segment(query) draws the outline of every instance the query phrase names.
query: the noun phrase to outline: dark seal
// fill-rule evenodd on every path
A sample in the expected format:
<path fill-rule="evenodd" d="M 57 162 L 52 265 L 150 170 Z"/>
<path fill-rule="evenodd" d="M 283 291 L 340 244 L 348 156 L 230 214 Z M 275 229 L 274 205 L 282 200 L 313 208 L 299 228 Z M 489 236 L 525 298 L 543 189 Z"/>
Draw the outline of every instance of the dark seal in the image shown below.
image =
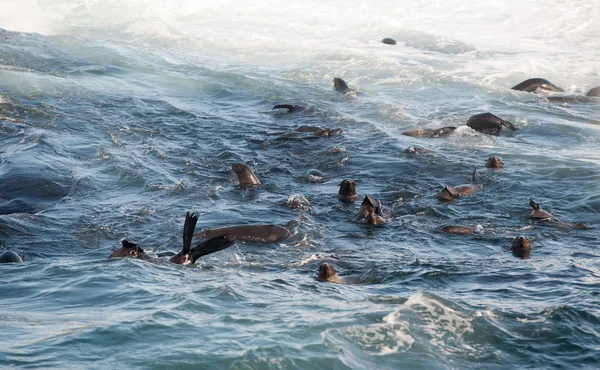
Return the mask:
<path fill-rule="evenodd" d="M 512 87 L 511 89 L 516 90 L 530 92 L 546 91 L 559 92 L 563 92 L 563 89 L 553 84 L 547 80 L 542 78 L 531 78 L 520 83 Z"/>
<path fill-rule="evenodd" d="M 477 169 L 475 169 L 472 176 L 472 180 L 470 184 L 459 185 L 454 187 L 447 185 L 444 188 L 438 195 L 438 198 L 442 200 L 450 200 L 455 199 L 461 196 L 466 196 L 470 195 L 479 190 L 483 188 L 483 184 L 477 184 L 475 183 L 478 177 Z"/>
<path fill-rule="evenodd" d="M 20 255 L 13 251 L 9 250 L 0 254 L 0 263 L 21 263 L 24 261 L 23 260 Z"/>
<path fill-rule="evenodd" d="M 530 258 L 531 247 L 532 243 L 531 240 L 520 236 L 517 236 L 511 243 L 511 249 L 514 256 L 524 259 Z"/>
<path fill-rule="evenodd" d="M 232 169 L 236 174 L 238 178 L 239 184 L 243 186 L 246 185 L 257 185 L 262 184 L 250 168 L 246 165 L 242 163 L 232 163 Z"/>
<path fill-rule="evenodd" d="M 474 130 L 482 133 L 494 135 L 498 135 L 501 131 L 503 126 L 508 128 L 512 130 L 518 130 L 518 128 L 510 122 L 504 120 L 490 113 L 481 113 L 483 114 L 472 115 L 468 120 L 466 125 Z"/>
<path fill-rule="evenodd" d="M 436 129 L 431 129 L 427 128 L 423 129 L 418 129 L 402 132 L 402 135 L 410 136 L 415 137 L 436 138 L 441 137 L 446 137 L 453 133 L 456 129 L 456 127 L 450 126 L 440 128 Z"/>
<path fill-rule="evenodd" d="M 360 283 L 360 277 L 356 276 L 339 276 L 335 269 L 332 265 L 327 263 L 324 263 L 320 265 L 318 272 L 318 281 L 323 282 L 327 282 L 341 284 L 356 284 Z"/>
<path fill-rule="evenodd" d="M 291 232 L 286 228 L 281 226 L 268 224 L 264 225 L 241 225 L 212 229 L 203 230 L 199 233 L 194 234 L 194 237 L 212 238 L 224 236 L 227 236 L 232 239 L 237 240 L 251 242 L 274 242 L 291 236 Z"/>
<path fill-rule="evenodd" d="M 503 167 L 503 162 L 500 157 L 499 157 L 493 156 L 495 157 L 489 157 L 486 161 L 486 167 L 489 168 L 497 169 Z"/>
<path fill-rule="evenodd" d="M 384 38 L 381 42 L 388 45 L 395 45 L 397 44 L 396 40 L 395 40 L 391 38 Z"/>
<path fill-rule="evenodd" d="M 383 209 L 381 201 L 377 200 L 377 201 L 370 196 L 366 195 L 359 209 L 358 215 L 358 219 L 365 221 L 370 224 L 377 225 L 382 225 L 388 222 L 387 221 L 383 213 Z"/>
<path fill-rule="evenodd" d="M 343 92 L 351 91 L 347 84 L 343 79 L 336 77 L 333 80 L 335 90 Z"/>
<path fill-rule="evenodd" d="M 586 96 L 591 97 L 600 97 L 600 86 L 593 88 L 588 91 L 586 95 Z"/>
<path fill-rule="evenodd" d="M 359 197 L 356 191 L 356 185 L 354 180 L 345 179 L 339 184 L 338 199 L 343 202 L 351 202 L 356 201 Z"/>

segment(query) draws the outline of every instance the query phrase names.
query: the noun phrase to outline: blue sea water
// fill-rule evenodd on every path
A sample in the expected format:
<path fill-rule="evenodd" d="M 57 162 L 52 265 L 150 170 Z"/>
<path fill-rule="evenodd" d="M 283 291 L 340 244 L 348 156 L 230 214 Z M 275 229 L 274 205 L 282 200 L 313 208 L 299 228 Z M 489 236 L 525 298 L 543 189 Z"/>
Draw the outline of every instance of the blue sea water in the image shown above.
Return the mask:
<path fill-rule="evenodd" d="M 600 368 L 600 236 L 600 102 L 553 103 L 543 95 L 509 89 L 529 77 L 543 77 L 567 90 L 559 95 L 577 96 L 600 84 L 599 9 L 595 1 L 513 0 L 470 3 L 457 0 L 288 2 L 268 0 L 255 4 L 225 0 L 214 4 L 192 1 L 2 0 L 0 8 L 0 247 L 23 254 L 24 264 L 0 264 L 0 367 L 80 369 L 413 369 Z M 139 244 L 151 254 L 181 249 L 183 222 L 187 210 L 200 213 L 197 229 L 252 223 L 288 225 L 295 233 L 288 241 L 266 244 L 240 243 L 184 267 L 164 262 L 105 258 L 126 238 Z M 379 199 L 394 215 L 387 225 L 373 228 L 356 221 L 358 205 L 337 202 L 338 183 L 344 179 L 356 179 L 358 193 Z M 464 126 L 470 116 L 488 111 L 514 123 L 520 130 L 490 137 Z M 450 203 L 435 198 L 444 185 L 467 184 L 475 167 L 486 180 L 482 191 Z M 317 282 L 315 273 L 322 262 L 332 263 L 342 275 L 360 275 L 363 284 L 342 285 Z M 530 198 L 567 223 L 585 223 L 584 230 L 528 219 Z M 258 188 L 240 188 L 230 165 L 235 162 L 248 163 L 263 182 Z M 332 138 L 281 137 L 302 124 L 344 130 Z M 401 135 L 405 130 L 451 126 L 460 128 L 447 138 L 427 139 Z M 519 258 L 510 251 L 510 241 L 518 235 L 534 239 L 530 258 Z M 451 224 L 483 227 L 483 234 L 444 235 L 439 228 Z M 294 194 L 303 194 L 311 204 L 309 210 L 291 210 L 286 201 Z M 309 106 L 310 110 L 288 114 L 270 111 L 272 106 L 285 103 Z M 506 166 L 496 172 L 485 168 L 486 158 L 500 155 Z M 342 77 L 354 91 L 345 94 L 333 90 L 332 77 Z M 403 149 L 417 145 L 433 150 L 431 155 L 411 156 Z M 309 181 L 305 174 L 313 168 L 324 173 L 324 182 Z M 386 36 L 399 41 L 395 47 L 378 42 Z"/>

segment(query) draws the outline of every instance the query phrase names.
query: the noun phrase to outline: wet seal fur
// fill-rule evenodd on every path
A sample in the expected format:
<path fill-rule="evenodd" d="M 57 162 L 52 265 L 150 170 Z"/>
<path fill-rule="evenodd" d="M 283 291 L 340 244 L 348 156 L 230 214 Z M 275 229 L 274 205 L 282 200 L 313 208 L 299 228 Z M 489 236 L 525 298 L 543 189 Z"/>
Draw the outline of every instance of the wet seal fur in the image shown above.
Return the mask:
<path fill-rule="evenodd" d="M 510 122 L 504 120 L 490 113 L 481 113 L 483 114 L 472 115 L 468 120 L 466 125 L 476 131 L 483 133 L 494 135 L 498 135 L 501 131 L 503 126 L 508 128 L 512 130 L 518 130 L 518 128 Z"/>
<path fill-rule="evenodd" d="M 500 157 L 489 157 L 486 161 L 486 167 L 489 168 L 497 169 L 503 167 L 503 162 Z"/>
<path fill-rule="evenodd" d="M 438 198 L 442 200 L 451 200 L 457 198 L 461 196 L 466 196 L 470 195 L 479 190 L 483 188 L 483 184 L 475 184 L 476 179 L 477 181 L 478 175 L 476 168 L 473 172 L 472 179 L 470 184 L 459 185 L 454 187 L 447 185 L 444 188 L 438 195 Z"/>
<path fill-rule="evenodd" d="M 0 254 L 0 263 L 22 263 L 23 261 L 22 257 L 18 254 L 12 250 L 8 250 L 3 252 Z"/>
<path fill-rule="evenodd" d="M 402 136 L 403 135 L 414 137 L 437 138 L 442 137 L 446 137 L 453 133 L 457 128 L 453 126 L 447 126 L 436 129 L 427 129 L 429 128 L 422 129 L 418 129 L 402 132 Z"/>
<path fill-rule="evenodd" d="M 260 181 L 250 168 L 250 167 L 242 163 L 232 163 L 232 169 L 236 174 L 238 178 L 239 185 L 243 186 L 248 185 L 260 185 L 261 183 Z"/>
<path fill-rule="evenodd" d="M 384 44 L 391 45 L 395 45 L 397 44 L 396 40 L 395 40 L 391 38 L 385 38 L 380 41 Z"/>
<path fill-rule="evenodd" d="M 511 249 L 514 256 L 524 259 L 530 258 L 531 247 L 532 243 L 531 240 L 520 236 L 517 236 L 511 243 Z"/>
<path fill-rule="evenodd" d="M 360 277 L 356 276 L 339 276 L 336 270 L 330 263 L 324 263 L 320 265 L 318 272 L 318 276 L 317 280 L 321 282 L 327 282 L 339 284 L 356 284 L 360 283 Z"/>
<path fill-rule="evenodd" d="M 404 150 L 405 153 L 413 155 L 422 155 L 431 154 L 434 152 L 431 150 L 427 149 L 417 146 L 410 146 Z"/>
<path fill-rule="evenodd" d="M 380 200 L 375 201 L 370 195 L 366 195 L 359 209 L 358 218 L 365 221 L 370 224 L 377 225 L 381 225 L 387 223 L 387 221 L 383 213 L 383 208 Z"/>
<path fill-rule="evenodd" d="M 563 92 L 563 89 L 553 84 L 547 80 L 542 78 L 532 78 L 524 81 L 512 87 L 511 89 L 516 90 L 528 92 L 548 91 L 557 92 Z"/>
<path fill-rule="evenodd" d="M 456 225 L 448 225 L 441 228 L 441 231 L 444 233 L 456 234 L 461 235 L 467 235 L 472 234 L 476 232 L 477 228 L 473 227 L 464 226 Z"/>
<path fill-rule="evenodd" d="M 213 229 L 207 229 L 195 234 L 194 237 L 211 238 L 226 236 L 234 240 L 250 242 L 273 242 L 290 237 L 292 233 L 286 228 L 278 225 L 264 224 L 262 225 L 239 225 Z"/>
<path fill-rule="evenodd" d="M 529 205 L 532 209 L 528 218 L 540 220 L 544 220 L 552 222 L 555 226 L 563 228 L 567 228 L 571 227 L 575 229 L 586 229 L 588 228 L 585 224 L 581 223 L 569 223 L 561 220 L 552 214 L 546 211 L 542 210 L 539 204 L 530 199 Z"/>
<path fill-rule="evenodd" d="M 334 77 L 333 81 L 334 85 L 334 89 L 337 91 L 344 92 L 350 91 L 350 89 L 346 82 L 342 79 L 337 77 Z"/>
<path fill-rule="evenodd" d="M 339 184 L 338 199 L 342 202 L 351 202 L 356 201 L 359 197 L 356 191 L 356 185 L 354 180 L 350 179 L 351 180 L 345 179 Z"/>

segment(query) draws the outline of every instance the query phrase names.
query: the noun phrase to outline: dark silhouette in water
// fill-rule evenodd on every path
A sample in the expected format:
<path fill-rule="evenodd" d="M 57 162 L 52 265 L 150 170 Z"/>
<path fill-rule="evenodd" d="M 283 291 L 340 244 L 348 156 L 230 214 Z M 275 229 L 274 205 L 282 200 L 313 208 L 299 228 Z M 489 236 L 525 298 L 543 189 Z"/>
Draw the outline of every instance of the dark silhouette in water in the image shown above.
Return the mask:
<path fill-rule="evenodd" d="M 360 277 L 356 276 L 345 276 L 339 277 L 335 269 L 332 265 L 327 263 L 323 263 L 319 268 L 318 273 L 318 281 L 325 282 L 335 283 L 340 284 L 356 284 L 360 283 Z"/>
<path fill-rule="evenodd" d="M 0 263 L 19 263 L 23 262 L 23 259 L 16 252 L 9 250 L 5 251 L 0 254 Z"/>
<path fill-rule="evenodd" d="M 388 45 L 395 45 L 397 44 L 396 40 L 395 40 L 391 38 L 384 38 L 381 42 Z"/>
<path fill-rule="evenodd" d="M 350 89 L 347 84 L 343 79 L 336 77 L 333 80 L 335 90 L 343 92 L 349 91 Z"/>
<path fill-rule="evenodd" d="M 511 89 L 529 92 L 545 91 L 562 92 L 565 90 L 553 84 L 546 79 L 538 78 L 531 78 L 520 83 L 512 87 Z"/>
<path fill-rule="evenodd" d="M 260 181 L 253 172 L 250 167 L 242 163 L 232 163 L 232 169 L 236 174 L 238 178 L 239 185 L 243 186 L 248 185 L 260 185 L 261 183 Z"/>
<path fill-rule="evenodd" d="M 466 125 L 476 131 L 487 134 L 498 135 L 502 129 L 503 126 L 508 128 L 512 130 L 518 130 L 518 128 L 511 123 L 500 118 L 490 113 L 484 113 L 480 114 L 474 115 L 469 118 Z"/>
<path fill-rule="evenodd" d="M 196 214 L 187 212 L 184 225 L 183 238 L 183 250 L 170 259 L 172 263 L 185 265 L 194 264 L 197 259 L 201 257 L 228 248 L 236 242 L 226 236 L 221 236 L 209 239 L 194 248 L 191 248 L 191 243 L 194 231 L 198 218 Z M 116 250 L 107 258 L 123 257 L 143 259 L 148 259 L 148 257 L 143 249 L 136 244 L 123 239 L 122 244 L 122 248 Z"/>
<path fill-rule="evenodd" d="M 338 199 L 343 202 L 352 202 L 360 198 L 356 192 L 356 185 L 354 180 L 350 180 L 344 179 L 339 185 Z"/>
<path fill-rule="evenodd" d="M 461 196 L 465 196 L 470 195 L 479 190 L 483 188 L 483 184 L 474 184 L 478 176 L 476 168 L 473 172 L 472 179 L 470 184 L 459 185 L 454 187 L 447 185 L 444 188 L 438 195 L 438 198 L 442 200 L 451 200 L 457 198 Z"/>

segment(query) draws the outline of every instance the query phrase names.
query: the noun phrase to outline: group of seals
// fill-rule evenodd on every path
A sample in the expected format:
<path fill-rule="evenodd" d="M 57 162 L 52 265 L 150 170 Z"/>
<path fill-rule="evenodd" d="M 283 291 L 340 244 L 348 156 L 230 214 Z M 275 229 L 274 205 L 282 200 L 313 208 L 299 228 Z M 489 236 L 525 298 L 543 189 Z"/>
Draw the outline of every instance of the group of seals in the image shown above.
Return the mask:
<path fill-rule="evenodd" d="M 201 243 L 194 248 L 191 247 L 192 239 L 194 235 L 194 231 L 198 218 L 198 214 L 187 212 L 184 225 L 183 236 L 183 246 L 182 251 L 171 257 L 169 261 L 175 264 L 188 265 L 194 264 L 198 258 L 227 248 L 233 245 L 235 241 L 227 235 L 221 235 L 215 236 Z M 124 258 L 151 259 L 140 246 L 127 240 L 122 240 L 122 247 L 112 252 L 108 258 Z"/>
<path fill-rule="evenodd" d="M 520 83 L 511 88 L 514 90 L 536 93 L 541 92 L 563 92 L 565 90 L 542 78 L 531 78 Z M 582 102 L 590 102 L 594 100 L 588 98 L 600 97 L 600 86 L 592 88 L 587 92 L 585 96 L 548 96 L 546 100 L 553 102 L 563 102 L 567 103 Z"/>
<path fill-rule="evenodd" d="M 499 135 L 503 127 L 506 127 L 513 131 L 519 128 L 510 122 L 500 118 L 491 113 L 486 112 L 486 113 L 477 114 L 470 117 L 467 121 L 466 125 L 472 129 L 479 132 L 492 135 Z M 436 138 L 449 136 L 451 134 L 458 128 L 454 126 L 445 126 L 437 129 L 424 128 L 406 131 L 402 133 L 403 135 L 415 137 Z"/>

